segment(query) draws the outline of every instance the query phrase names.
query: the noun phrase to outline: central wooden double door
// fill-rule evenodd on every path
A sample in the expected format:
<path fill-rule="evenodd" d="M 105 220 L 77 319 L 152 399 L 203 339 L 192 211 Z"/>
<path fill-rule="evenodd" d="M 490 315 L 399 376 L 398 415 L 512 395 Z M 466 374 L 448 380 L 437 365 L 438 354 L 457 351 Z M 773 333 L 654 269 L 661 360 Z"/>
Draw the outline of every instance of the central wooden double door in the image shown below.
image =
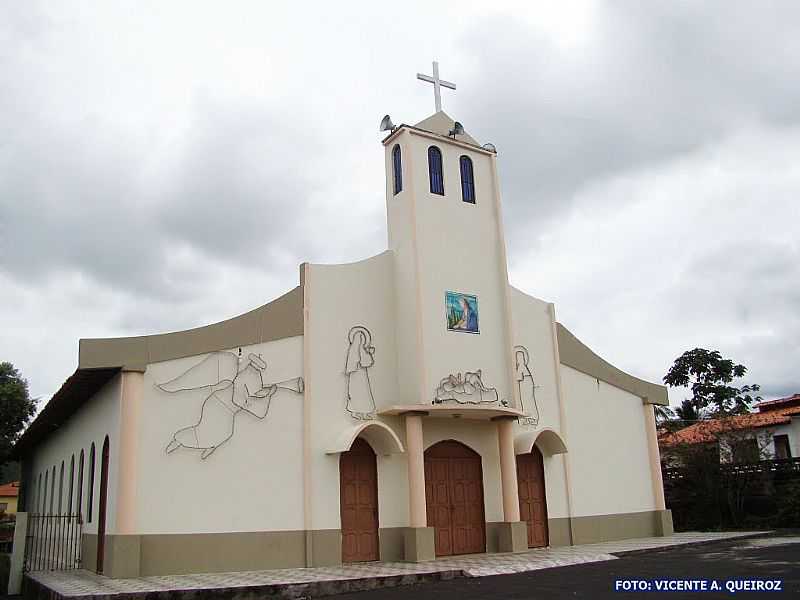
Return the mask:
<path fill-rule="evenodd" d="M 428 526 L 435 528 L 435 551 L 437 556 L 485 552 L 485 522 L 481 457 L 465 445 L 449 440 L 435 444 L 425 451 L 425 482 Z"/>

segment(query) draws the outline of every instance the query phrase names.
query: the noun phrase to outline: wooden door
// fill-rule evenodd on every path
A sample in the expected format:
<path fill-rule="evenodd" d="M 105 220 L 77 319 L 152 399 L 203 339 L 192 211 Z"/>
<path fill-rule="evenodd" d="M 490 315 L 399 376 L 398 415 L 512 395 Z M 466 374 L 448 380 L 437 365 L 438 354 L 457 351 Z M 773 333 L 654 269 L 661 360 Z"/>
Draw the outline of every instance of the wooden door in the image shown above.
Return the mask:
<path fill-rule="evenodd" d="M 528 547 L 540 547 L 548 545 L 547 513 L 543 459 L 539 450 L 535 446 L 530 454 L 517 455 L 517 468 L 519 496 L 521 519 L 527 522 Z"/>
<path fill-rule="evenodd" d="M 340 454 L 340 504 L 342 535 L 342 561 L 346 563 L 379 560 L 377 477 L 376 456 L 369 444 L 361 438 L 357 438 L 349 451 Z"/>
<path fill-rule="evenodd" d="M 96 567 L 97 573 L 103 573 L 104 565 L 104 555 L 106 523 L 109 459 L 109 440 L 106 435 L 102 450 L 100 489 L 98 517 L 98 531 L 97 552 Z"/>
<path fill-rule="evenodd" d="M 485 552 L 485 525 L 481 461 L 480 456 L 462 444 L 449 440 L 434 445 L 425 452 L 426 501 L 428 526 L 434 527 L 436 556 Z"/>

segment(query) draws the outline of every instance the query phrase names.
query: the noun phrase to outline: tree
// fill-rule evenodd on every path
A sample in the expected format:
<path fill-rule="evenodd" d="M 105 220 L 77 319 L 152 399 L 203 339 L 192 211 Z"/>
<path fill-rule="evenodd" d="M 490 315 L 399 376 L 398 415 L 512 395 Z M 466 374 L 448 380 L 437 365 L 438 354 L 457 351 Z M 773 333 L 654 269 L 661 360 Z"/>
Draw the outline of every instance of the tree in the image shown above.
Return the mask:
<path fill-rule="evenodd" d="M 713 418 L 747 413 L 754 402 L 760 401 L 762 397 L 753 395 L 761 389 L 757 384 L 745 385 L 738 387 L 732 385 L 734 379 L 743 377 L 747 371 L 746 367 L 729 359 L 723 359 L 719 351 L 712 351 L 701 348 L 697 348 L 685 352 L 677 358 L 662 381 L 672 387 L 689 387 L 692 392 L 691 404 L 697 417 L 708 416 Z M 690 414 L 688 404 L 681 407 Z"/>
<path fill-rule="evenodd" d="M 674 410 L 675 416 L 686 425 L 689 425 L 702 419 L 704 415 L 704 411 L 700 411 L 699 412 L 692 399 L 684 399 L 679 407 Z"/>
<path fill-rule="evenodd" d="M 671 447 L 669 451 L 673 464 L 678 465 L 680 475 L 669 482 L 670 502 L 679 509 L 681 526 L 708 528 L 726 525 L 741 526 L 747 515 L 745 500 L 764 485 L 763 473 L 751 465 L 768 457 L 766 437 L 740 424 L 745 417 L 736 416 L 749 413 L 751 404 L 762 399 L 755 394 L 761 389 L 757 384 L 734 386 L 735 380 L 745 376 L 748 368 L 729 359 L 724 359 L 718 351 L 695 348 L 679 356 L 662 380 L 672 387 L 688 387 L 693 395 L 683 400 L 680 406 L 674 409 L 675 419 L 664 426 L 669 431 L 695 425 L 694 433 L 706 441 L 690 441 Z"/>
<path fill-rule="evenodd" d="M 10 362 L 0 362 L 0 467 L 8 461 L 12 446 L 17 440 L 23 430 L 35 413 L 36 409 L 36 400 L 30 397 L 27 381 L 23 378 L 18 370 Z"/>

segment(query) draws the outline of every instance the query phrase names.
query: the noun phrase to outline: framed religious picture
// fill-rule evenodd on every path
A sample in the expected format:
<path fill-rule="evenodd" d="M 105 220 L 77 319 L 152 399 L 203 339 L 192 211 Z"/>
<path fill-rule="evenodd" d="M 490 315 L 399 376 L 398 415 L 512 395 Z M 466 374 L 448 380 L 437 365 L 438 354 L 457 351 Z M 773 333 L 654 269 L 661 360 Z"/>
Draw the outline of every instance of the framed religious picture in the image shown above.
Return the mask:
<path fill-rule="evenodd" d="M 456 292 L 446 291 L 445 297 L 447 328 L 450 331 L 479 334 L 478 308 L 477 296 Z"/>

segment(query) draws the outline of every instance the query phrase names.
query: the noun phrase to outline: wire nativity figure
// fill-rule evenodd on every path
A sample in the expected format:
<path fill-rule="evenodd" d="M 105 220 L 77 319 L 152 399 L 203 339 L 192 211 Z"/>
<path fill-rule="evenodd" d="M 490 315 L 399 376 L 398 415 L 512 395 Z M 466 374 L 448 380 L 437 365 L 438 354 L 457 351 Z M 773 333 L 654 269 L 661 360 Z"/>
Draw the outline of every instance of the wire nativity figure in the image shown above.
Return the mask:
<path fill-rule="evenodd" d="M 179 376 L 155 387 L 165 392 L 172 393 L 201 390 L 208 390 L 202 405 L 199 420 L 194 424 L 177 430 L 166 447 L 166 452 L 171 453 L 181 447 L 190 449 L 201 450 L 201 458 L 206 459 L 218 448 L 232 438 L 235 432 L 235 422 L 238 415 L 245 413 L 262 420 L 266 417 L 273 397 L 281 388 L 299 394 L 305 390 L 302 376 L 275 383 L 264 384 L 263 378 L 267 365 L 260 355 L 250 354 L 245 358 L 231 352 L 214 352 Z"/>
<path fill-rule="evenodd" d="M 529 366 L 529 352 L 525 346 L 519 345 L 514 347 L 515 363 L 516 363 L 515 374 L 515 379 L 518 386 L 521 408 L 525 416 L 519 418 L 518 421 L 521 425 L 534 426 L 538 425 L 540 416 L 535 394 L 535 390 L 536 386 Z"/>
<path fill-rule="evenodd" d="M 359 420 L 370 420 L 375 418 L 376 406 L 370 379 L 369 369 L 374 366 L 374 361 L 375 348 L 372 344 L 372 334 L 366 327 L 358 325 L 351 328 L 348 334 L 348 346 L 344 373 L 346 380 L 346 409 L 353 418 Z"/>
<path fill-rule="evenodd" d="M 459 404 L 494 404 L 499 402 L 503 406 L 507 405 L 507 401 L 500 399 L 496 388 L 486 386 L 482 380 L 482 369 L 474 372 L 457 373 L 456 375 L 451 374 L 441 380 L 435 392 L 433 404 L 439 404 L 447 402 L 455 402 Z"/>

